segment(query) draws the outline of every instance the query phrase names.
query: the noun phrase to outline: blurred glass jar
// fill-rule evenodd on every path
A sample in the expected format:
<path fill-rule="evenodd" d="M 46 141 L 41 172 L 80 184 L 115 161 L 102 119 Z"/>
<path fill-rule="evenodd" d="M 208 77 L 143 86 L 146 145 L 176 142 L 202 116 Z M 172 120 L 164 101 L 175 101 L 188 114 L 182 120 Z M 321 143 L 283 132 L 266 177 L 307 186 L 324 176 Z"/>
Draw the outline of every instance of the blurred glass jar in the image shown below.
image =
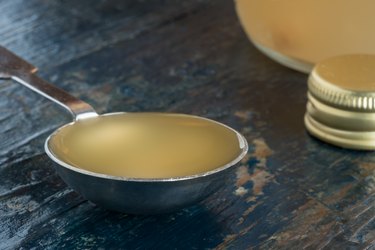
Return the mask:
<path fill-rule="evenodd" d="M 326 58 L 342 54 L 359 53 L 375 53 L 375 20 L 374 16 L 375 0 L 235 0 L 237 12 L 241 22 L 247 34 L 257 48 L 276 61 L 291 68 L 306 72 L 310 72 L 315 63 Z"/>

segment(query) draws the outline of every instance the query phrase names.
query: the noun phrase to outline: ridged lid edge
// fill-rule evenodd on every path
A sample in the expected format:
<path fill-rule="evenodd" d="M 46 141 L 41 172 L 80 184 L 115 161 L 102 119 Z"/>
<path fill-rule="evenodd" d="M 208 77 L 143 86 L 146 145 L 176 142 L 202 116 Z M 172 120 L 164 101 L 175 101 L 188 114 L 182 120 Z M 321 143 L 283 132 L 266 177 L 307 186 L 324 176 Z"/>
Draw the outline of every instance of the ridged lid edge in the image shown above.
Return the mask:
<path fill-rule="evenodd" d="M 318 75 L 314 69 L 310 75 L 308 82 L 308 89 L 311 94 L 316 98 L 325 103 L 329 105 L 349 110 L 353 110 L 365 112 L 375 112 L 375 92 L 361 92 L 353 91 L 341 88 L 335 85 L 330 83 Z"/>

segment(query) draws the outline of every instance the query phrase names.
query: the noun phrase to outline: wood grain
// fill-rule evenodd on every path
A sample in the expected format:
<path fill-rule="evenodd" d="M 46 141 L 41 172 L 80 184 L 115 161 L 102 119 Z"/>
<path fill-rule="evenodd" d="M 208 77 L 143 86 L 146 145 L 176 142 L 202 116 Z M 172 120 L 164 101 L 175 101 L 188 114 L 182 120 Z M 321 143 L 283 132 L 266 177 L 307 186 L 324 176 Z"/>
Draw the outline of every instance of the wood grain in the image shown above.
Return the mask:
<path fill-rule="evenodd" d="M 51 162 L 43 152 L 43 143 L 48 134 L 71 119 L 62 109 L 11 81 L 0 81 L 0 249 L 268 249 L 375 249 L 375 153 L 356 152 L 333 147 L 312 138 L 305 132 L 303 121 L 306 99 L 306 75 L 284 68 L 264 56 L 251 45 L 241 29 L 235 14 L 233 2 L 225 0 L 160 0 L 148 1 L 112 0 L 88 1 L 0 0 L 0 44 L 12 50 L 40 68 L 40 75 L 93 105 L 99 112 L 122 111 L 164 111 L 196 114 L 219 120 L 241 131 L 249 141 L 250 150 L 230 184 L 200 204 L 169 215 L 151 216 L 134 216 L 110 212 L 92 204 L 67 187 L 51 168 Z"/>

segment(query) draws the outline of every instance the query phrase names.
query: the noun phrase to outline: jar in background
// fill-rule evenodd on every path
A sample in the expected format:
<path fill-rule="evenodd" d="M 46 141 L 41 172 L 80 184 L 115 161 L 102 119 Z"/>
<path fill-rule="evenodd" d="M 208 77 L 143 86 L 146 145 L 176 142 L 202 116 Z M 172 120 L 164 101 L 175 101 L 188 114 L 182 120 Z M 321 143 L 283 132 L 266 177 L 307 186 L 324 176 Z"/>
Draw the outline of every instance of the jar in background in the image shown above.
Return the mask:
<path fill-rule="evenodd" d="M 247 34 L 256 47 L 274 60 L 291 68 L 306 72 L 310 72 L 315 63 L 326 58 L 342 54 L 364 53 L 368 54 L 375 53 L 375 20 L 374 16 L 375 0 L 268 0 L 236 0 L 236 9 L 241 22 Z"/>

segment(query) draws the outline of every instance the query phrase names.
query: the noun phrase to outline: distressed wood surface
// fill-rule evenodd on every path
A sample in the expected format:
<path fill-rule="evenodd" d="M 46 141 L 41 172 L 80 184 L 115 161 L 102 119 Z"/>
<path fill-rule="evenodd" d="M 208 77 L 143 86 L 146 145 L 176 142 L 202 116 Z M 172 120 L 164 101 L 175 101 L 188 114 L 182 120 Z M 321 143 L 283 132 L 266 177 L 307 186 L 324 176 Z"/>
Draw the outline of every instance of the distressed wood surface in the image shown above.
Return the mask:
<path fill-rule="evenodd" d="M 375 249 L 375 153 L 357 152 L 333 147 L 312 138 L 305 132 L 303 121 L 306 99 L 306 75 L 284 68 L 264 56 L 251 45 L 242 31 L 235 14 L 233 2 L 228 0 L 152 0 L 101 0 L 95 1 L 2 0 L 0 4 L 0 43 L 40 67 L 40 75 L 93 105 L 99 112 L 122 111 L 164 111 L 197 114 L 224 122 L 242 132 L 249 140 L 250 150 L 228 186 L 201 203 L 172 214 L 156 216 L 134 216 L 107 211 L 85 200 L 65 185 L 51 167 L 51 162 L 43 151 L 43 142 L 52 131 L 72 119 L 62 109 L 11 81 L 0 81 L 0 249 L 298 249 Z"/>

